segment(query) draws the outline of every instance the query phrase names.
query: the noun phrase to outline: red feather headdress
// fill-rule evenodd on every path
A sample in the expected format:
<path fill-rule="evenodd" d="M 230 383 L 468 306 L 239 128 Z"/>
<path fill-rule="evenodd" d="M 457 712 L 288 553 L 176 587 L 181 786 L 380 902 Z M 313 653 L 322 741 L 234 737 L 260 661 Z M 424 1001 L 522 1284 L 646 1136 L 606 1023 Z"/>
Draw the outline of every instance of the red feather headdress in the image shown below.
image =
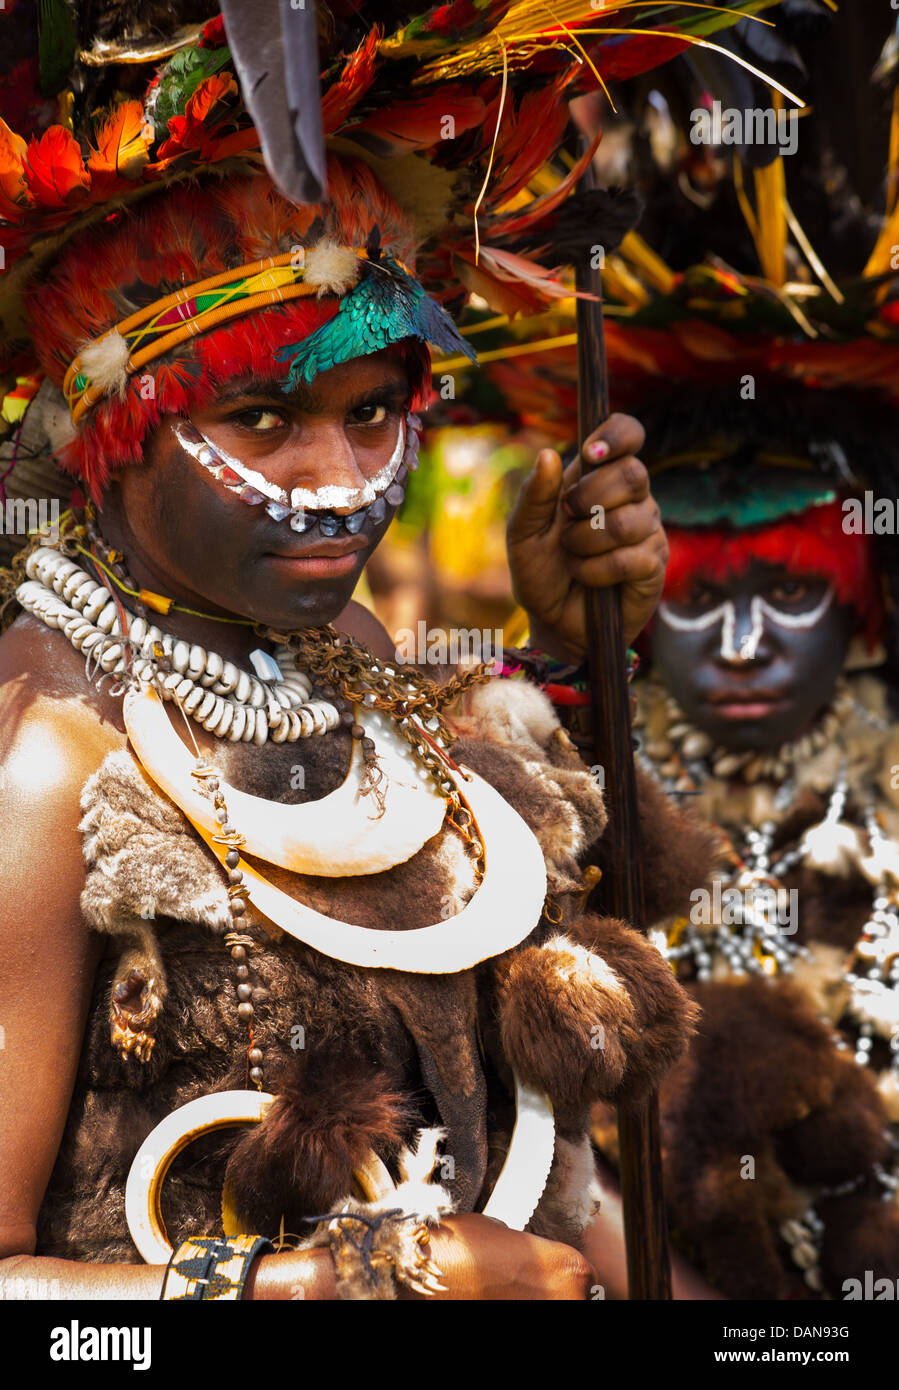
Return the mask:
<path fill-rule="evenodd" d="M 567 98 L 601 82 L 604 62 L 615 75 L 647 70 L 694 42 L 715 47 L 707 35 L 760 7 L 755 0 L 725 10 L 688 8 L 654 28 L 655 7 L 608 0 L 600 13 L 589 0 L 559 0 L 549 13 L 527 0 L 449 0 L 388 33 L 378 6 L 337 1 L 320 13 L 322 120 L 329 157 L 329 205 L 294 209 L 245 175 L 260 168 L 260 139 L 241 97 L 221 17 L 166 44 L 155 31 L 117 43 L 107 30 L 91 51 L 91 35 L 78 35 L 87 58 L 78 94 L 69 87 L 70 68 L 59 55 L 39 73 L 43 91 L 57 97 L 64 121 L 47 122 L 49 104 L 30 99 L 0 122 L 0 232 L 7 268 L 0 280 L 0 318 L 11 377 L 43 368 L 57 383 L 82 347 L 161 294 L 282 249 L 291 234 L 306 248 L 338 224 L 344 245 L 359 248 L 376 228 L 381 248 L 416 269 L 421 284 L 437 301 L 457 310 L 474 291 L 496 307 L 532 312 L 564 291 L 553 274 L 519 243 L 538 232 L 550 204 L 527 193 L 528 179 L 559 146 L 567 121 Z M 122 399 L 106 399 L 91 412 L 64 460 L 96 489 L 136 451 L 163 410 L 184 408 L 213 389 L 223 373 L 315 330 L 335 307 L 319 300 L 267 308 L 247 319 L 218 327 L 155 364 L 142 390 L 132 377 Z M 140 55 L 169 55 L 140 96 L 116 94 L 140 90 Z M 564 181 L 567 195 L 590 151 Z M 196 181 L 205 174 L 223 178 L 216 188 Z M 224 248 L 212 223 L 219 217 L 226 232 Z M 106 93 L 113 103 L 95 117 Z"/>

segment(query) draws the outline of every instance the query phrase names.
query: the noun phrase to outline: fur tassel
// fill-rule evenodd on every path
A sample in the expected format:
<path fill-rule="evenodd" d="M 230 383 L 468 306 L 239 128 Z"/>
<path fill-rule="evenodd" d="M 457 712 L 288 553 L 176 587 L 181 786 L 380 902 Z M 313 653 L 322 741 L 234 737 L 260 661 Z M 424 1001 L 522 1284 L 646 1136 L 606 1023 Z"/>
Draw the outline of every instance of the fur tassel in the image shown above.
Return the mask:
<path fill-rule="evenodd" d="M 352 250 L 332 240 L 322 240 L 305 252 L 305 283 L 316 288 L 318 297 L 328 294 L 343 295 L 358 281 L 360 270 L 360 260 Z"/>
<path fill-rule="evenodd" d="M 123 399 L 128 383 L 127 363 L 130 355 L 128 345 L 115 328 L 100 339 L 86 345 L 80 352 L 80 360 L 83 373 L 94 386 L 106 392 L 114 391 Z"/>
<path fill-rule="evenodd" d="M 367 1072 L 355 1059 L 313 1059 L 304 1067 L 288 1066 L 276 1080 L 276 1101 L 263 1123 L 242 1137 L 229 1159 L 226 1178 L 237 1211 L 257 1229 L 278 1230 L 282 1216 L 289 1231 L 302 1232 L 302 1219 L 309 1214 L 326 1212 L 345 1201 L 352 1189 L 354 1170 L 365 1163 L 373 1150 L 398 1149 L 407 1127 L 406 1102 L 385 1072 Z"/>

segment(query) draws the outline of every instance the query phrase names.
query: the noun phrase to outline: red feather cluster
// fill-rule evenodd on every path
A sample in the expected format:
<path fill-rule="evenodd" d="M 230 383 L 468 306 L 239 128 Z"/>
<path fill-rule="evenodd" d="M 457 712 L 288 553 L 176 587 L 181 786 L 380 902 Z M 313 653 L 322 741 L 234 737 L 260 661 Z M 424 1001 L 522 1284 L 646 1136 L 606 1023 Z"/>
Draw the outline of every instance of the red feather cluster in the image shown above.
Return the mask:
<path fill-rule="evenodd" d="M 838 601 L 855 609 L 862 621 L 862 629 L 869 648 L 873 648 L 882 630 L 884 614 L 871 537 L 864 535 L 844 532 L 842 502 L 835 501 L 774 524 L 737 531 L 725 527 L 696 529 L 666 528 L 671 551 L 665 581 L 665 598 L 685 598 L 696 578 L 713 582 L 744 573 L 754 559 L 785 568 L 794 576 L 813 576 L 831 581 Z"/>

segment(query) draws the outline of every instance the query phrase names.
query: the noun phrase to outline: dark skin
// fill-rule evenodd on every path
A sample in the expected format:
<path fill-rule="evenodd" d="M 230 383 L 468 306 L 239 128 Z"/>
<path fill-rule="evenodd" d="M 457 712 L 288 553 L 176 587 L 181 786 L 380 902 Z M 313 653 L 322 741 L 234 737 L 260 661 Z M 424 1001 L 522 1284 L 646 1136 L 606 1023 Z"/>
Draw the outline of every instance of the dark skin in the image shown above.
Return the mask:
<path fill-rule="evenodd" d="M 734 751 L 773 750 L 804 735 L 830 702 L 858 619 L 852 610 L 834 599 L 812 628 L 790 628 L 765 615 L 763 632 L 753 659 L 733 661 L 721 654 L 721 622 L 699 631 L 677 630 L 666 621 L 664 609 L 656 616 L 651 637 L 652 666 L 690 720 L 718 744 Z M 799 615 L 812 611 L 827 591 L 827 580 L 814 574 L 795 576 L 782 567 L 754 560 L 744 573 L 713 582 L 697 579 L 689 596 L 670 605 L 675 614 L 693 620 L 731 600 L 736 608 L 736 647 L 750 627 L 750 603 L 758 595 L 782 614 Z"/>
<path fill-rule="evenodd" d="M 127 746 L 120 702 L 86 684 L 83 658 L 55 633 L 23 615 L 0 642 L 0 756 L 5 764 L 0 793 L 6 890 L 0 903 L 0 1013 L 6 1036 L 0 1059 L 4 1100 L 0 1136 L 0 1275 L 58 1279 L 63 1298 L 159 1298 L 162 1267 L 84 1264 L 34 1257 L 35 1225 L 68 1112 L 101 943 L 82 921 L 79 899 L 85 875 L 78 828 L 81 788 L 109 751 Z M 210 615 L 236 615 L 281 628 L 333 622 L 384 657 L 393 653 L 384 629 L 350 597 L 363 565 L 390 521 L 361 534 L 364 543 L 339 573 L 305 573 L 302 563 L 273 559 L 272 547 L 299 557 L 310 553 L 304 539 L 228 494 L 180 449 L 168 418 L 150 439 L 142 462 L 123 471 L 104 499 L 101 523 L 106 540 L 124 551 L 136 582 Z M 596 435 L 609 445 L 603 470 L 565 498 L 561 464 L 555 452 L 544 450 L 510 530 L 510 562 L 519 593 L 534 594 L 531 617 L 546 646 L 574 654 L 583 640 L 583 584 L 629 579 L 624 589 L 629 637 L 647 621 L 661 587 L 665 546 L 642 466 L 632 457 L 642 433 L 636 422 L 614 416 Z M 388 351 L 338 367 L 316 378 L 314 393 L 290 398 L 245 381 L 240 395 L 196 413 L 194 423 L 215 442 L 284 487 L 361 486 L 390 456 L 409 389 L 395 354 Z M 484 1217 L 467 1214 L 446 1220 L 432 1235 L 432 1253 L 452 1299 L 582 1299 L 597 1280 L 589 1261 L 567 1246 L 509 1230 Z M 259 1299 L 334 1298 L 336 1293 L 328 1251 L 267 1255 L 255 1262 L 245 1296 Z M 193 726 L 199 742 L 212 750 L 227 780 L 261 794 L 283 794 L 297 749 L 267 743 L 262 749 L 220 742 Z M 261 643 L 250 627 L 172 613 L 162 626 L 247 667 L 249 651 Z M 592 533 L 597 548 L 592 571 L 577 520 L 596 500 L 606 507 L 611 530 Z M 322 796 L 345 771 L 334 756 L 325 775 L 307 782 L 305 797 Z M 624 512 L 618 543 L 614 512 Z"/>

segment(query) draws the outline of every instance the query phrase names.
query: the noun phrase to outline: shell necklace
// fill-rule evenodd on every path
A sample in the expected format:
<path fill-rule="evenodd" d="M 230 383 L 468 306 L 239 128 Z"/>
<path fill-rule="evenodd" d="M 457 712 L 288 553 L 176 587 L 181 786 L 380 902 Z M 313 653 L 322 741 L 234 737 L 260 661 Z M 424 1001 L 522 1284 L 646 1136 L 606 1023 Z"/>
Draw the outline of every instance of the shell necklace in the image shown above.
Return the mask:
<path fill-rule="evenodd" d="M 26 611 L 50 627 L 61 629 L 74 648 L 83 653 L 95 670 L 121 677 L 129 670 L 136 678 L 148 680 L 158 676 L 157 689 L 163 700 L 174 701 L 207 731 L 233 742 L 291 742 L 325 732 L 341 723 L 340 711 L 324 694 L 312 700 L 313 681 L 298 668 L 289 649 L 278 647 L 274 658 L 259 650 L 250 656 L 256 673 L 252 674 L 197 644 L 176 639 L 148 621 L 125 610 L 107 588 L 60 551 L 40 546 L 28 558 L 25 568 L 29 579 L 18 587 L 15 598 Z"/>
<path fill-rule="evenodd" d="M 75 649 L 85 653 L 87 679 L 117 677 L 110 693 L 120 695 L 136 685 L 151 684 L 158 694 L 216 737 L 262 745 L 270 738 L 278 744 L 325 733 L 343 723 L 360 746 L 365 773 L 360 794 L 373 793 L 382 815 L 384 809 L 378 753 L 361 720 L 382 709 L 392 720 L 392 732 L 404 740 L 441 795 L 460 811 L 455 785 L 447 772 L 456 767 L 445 751 L 454 738 L 440 711 L 470 686 L 490 678 L 487 668 L 475 669 L 440 686 L 414 667 L 400 671 L 373 656 L 364 646 L 330 626 L 285 634 L 262 628 L 255 630 L 275 645 L 275 657 L 260 648 L 250 653 L 254 676 L 201 646 L 176 639 L 151 623 L 145 602 L 166 613 L 172 602 L 140 590 L 137 615 L 129 613 L 104 578 L 103 570 L 124 587 L 128 578 L 120 553 L 106 549 L 106 564 L 78 543 L 85 534 L 100 548 L 104 548 L 89 516 L 85 525 L 70 523 L 56 548 L 37 544 L 25 561 L 26 581 L 15 591 L 20 606 L 48 626 L 62 630 Z M 96 580 L 71 558 L 72 545 L 96 567 Z"/>

